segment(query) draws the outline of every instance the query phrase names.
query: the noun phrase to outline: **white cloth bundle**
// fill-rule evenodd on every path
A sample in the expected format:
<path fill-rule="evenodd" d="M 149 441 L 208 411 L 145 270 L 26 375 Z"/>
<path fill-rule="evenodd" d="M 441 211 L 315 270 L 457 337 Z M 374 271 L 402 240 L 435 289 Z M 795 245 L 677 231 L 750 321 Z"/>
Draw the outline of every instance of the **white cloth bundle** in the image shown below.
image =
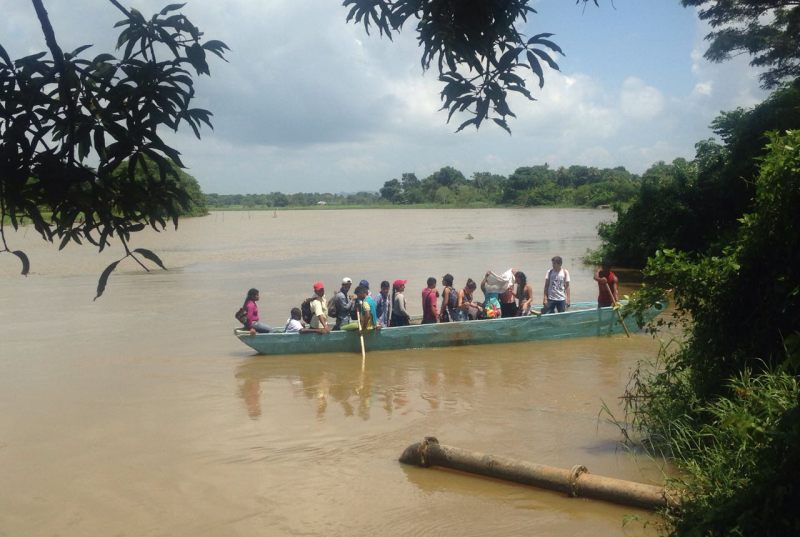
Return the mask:
<path fill-rule="evenodd" d="M 501 294 L 514 285 L 515 279 L 513 269 L 509 269 L 501 274 L 498 274 L 492 271 L 489 271 L 486 277 L 485 291 L 488 293 L 496 293 Z"/>

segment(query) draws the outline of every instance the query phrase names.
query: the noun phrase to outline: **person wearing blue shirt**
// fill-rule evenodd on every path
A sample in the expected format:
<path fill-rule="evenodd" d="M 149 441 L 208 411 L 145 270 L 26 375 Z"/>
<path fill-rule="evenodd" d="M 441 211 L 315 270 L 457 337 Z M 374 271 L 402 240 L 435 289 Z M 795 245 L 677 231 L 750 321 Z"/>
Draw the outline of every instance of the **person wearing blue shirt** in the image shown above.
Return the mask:
<path fill-rule="evenodd" d="M 377 307 L 373 298 L 367 294 L 369 290 L 365 287 L 360 285 L 355 289 L 356 301 L 356 306 L 359 310 L 362 325 L 362 329 L 367 330 L 375 329 L 378 325 Z"/>

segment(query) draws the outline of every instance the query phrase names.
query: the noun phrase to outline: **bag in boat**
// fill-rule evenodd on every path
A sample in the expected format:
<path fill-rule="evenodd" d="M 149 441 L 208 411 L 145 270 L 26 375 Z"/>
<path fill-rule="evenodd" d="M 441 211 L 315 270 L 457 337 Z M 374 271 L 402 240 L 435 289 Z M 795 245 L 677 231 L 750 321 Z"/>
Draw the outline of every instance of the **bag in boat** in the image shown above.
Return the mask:
<path fill-rule="evenodd" d="M 235 313 L 235 317 L 237 321 L 239 321 L 242 325 L 246 325 L 247 323 L 247 314 L 246 309 L 243 307 L 238 309 Z"/>
<path fill-rule="evenodd" d="M 307 324 L 311 322 L 313 315 L 311 307 L 311 302 L 318 299 L 317 295 L 306 299 L 302 302 L 300 308 L 301 312 L 301 316 L 303 320 Z"/>
<path fill-rule="evenodd" d="M 486 276 L 485 291 L 487 293 L 493 293 L 502 294 L 514 285 L 515 279 L 512 269 L 509 269 L 501 274 L 490 271 Z"/>
<path fill-rule="evenodd" d="M 334 318 L 338 316 L 338 310 L 336 296 L 335 294 L 334 297 L 329 300 L 327 304 L 328 314 L 328 318 Z"/>

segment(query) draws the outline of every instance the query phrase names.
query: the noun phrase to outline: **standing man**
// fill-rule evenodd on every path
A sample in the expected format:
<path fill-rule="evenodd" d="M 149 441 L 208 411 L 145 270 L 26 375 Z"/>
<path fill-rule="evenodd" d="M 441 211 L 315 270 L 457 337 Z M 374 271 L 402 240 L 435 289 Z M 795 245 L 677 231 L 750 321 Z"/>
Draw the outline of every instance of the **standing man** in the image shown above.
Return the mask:
<path fill-rule="evenodd" d="M 439 319 L 437 301 L 439 295 L 436 286 L 437 280 L 433 277 L 429 277 L 427 280 L 427 287 L 422 292 L 422 303 L 423 315 L 422 324 L 427 324 L 438 323 Z"/>
<path fill-rule="evenodd" d="M 348 293 L 352 285 L 352 279 L 348 277 L 343 277 L 340 290 L 334 295 L 335 313 L 336 321 L 333 330 L 337 330 L 341 329 L 341 326 L 348 324 L 351 320 L 353 302 L 349 296 L 348 298 Z"/>
<path fill-rule="evenodd" d="M 556 311 L 563 312 L 571 305 L 570 282 L 569 272 L 562 267 L 563 261 L 559 255 L 552 258 L 552 267 L 547 273 L 544 287 L 543 298 L 543 314 L 548 314 Z"/>
<path fill-rule="evenodd" d="M 379 294 L 375 297 L 376 311 L 378 318 L 378 322 L 379 326 L 385 327 L 389 326 L 391 297 L 389 297 L 390 283 L 387 281 L 381 281 L 381 288 Z"/>
<path fill-rule="evenodd" d="M 594 280 L 598 282 L 598 307 L 609 307 L 618 301 L 618 278 L 611 270 L 611 266 L 609 261 L 604 259 L 601 264 L 601 268 L 594 274 Z"/>
<path fill-rule="evenodd" d="M 325 300 L 325 291 L 324 284 L 319 281 L 314 283 L 313 287 L 316 298 L 309 303 L 312 314 L 310 324 L 311 328 L 319 329 L 323 332 L 327 332 L 330 330 L 327 322 L 328 316 L 327 304 Z"/>

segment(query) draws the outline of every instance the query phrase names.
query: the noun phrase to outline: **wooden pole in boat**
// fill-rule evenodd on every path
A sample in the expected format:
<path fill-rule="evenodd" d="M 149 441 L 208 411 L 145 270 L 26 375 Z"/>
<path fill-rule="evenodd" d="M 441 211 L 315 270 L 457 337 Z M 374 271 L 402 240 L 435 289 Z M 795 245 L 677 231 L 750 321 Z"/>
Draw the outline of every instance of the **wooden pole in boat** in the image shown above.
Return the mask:
<path fill-rule="evenodd" d="M 362 358 L 362 371 L 365 366 L 365 345 L 363 332 L 363 328 L 361 320 L 360 310 L 361 310 L 360 304 L 357 303 L 356 306 L 357 319 L 361 350 Z"/>
<path fill-rule="evenodd" d="M 408 446 L 399 459 L 401 463 L 424 467 L 439 466 L 561 492 L 573 497 L 586 497 L 649 509 L 654 509 L 678 506 L 679 498 L 662 487 L 595 475 L 589 473 L 585 466 L 576 465 L 571 469 L 560 468 L 510 459 L 439 444 L 435 437 L 426 437 L 424 441 Z"/>
<path fill-rule="evenodd" d="M 625 332 L 627 337 L 630 338 L 631 336 L 629 331 L 619 310 L 619 305 L 614 296 L 607 281 L 605 285 L 611 299 L 612 299 L 612 303 L 621 324 Z"/>

